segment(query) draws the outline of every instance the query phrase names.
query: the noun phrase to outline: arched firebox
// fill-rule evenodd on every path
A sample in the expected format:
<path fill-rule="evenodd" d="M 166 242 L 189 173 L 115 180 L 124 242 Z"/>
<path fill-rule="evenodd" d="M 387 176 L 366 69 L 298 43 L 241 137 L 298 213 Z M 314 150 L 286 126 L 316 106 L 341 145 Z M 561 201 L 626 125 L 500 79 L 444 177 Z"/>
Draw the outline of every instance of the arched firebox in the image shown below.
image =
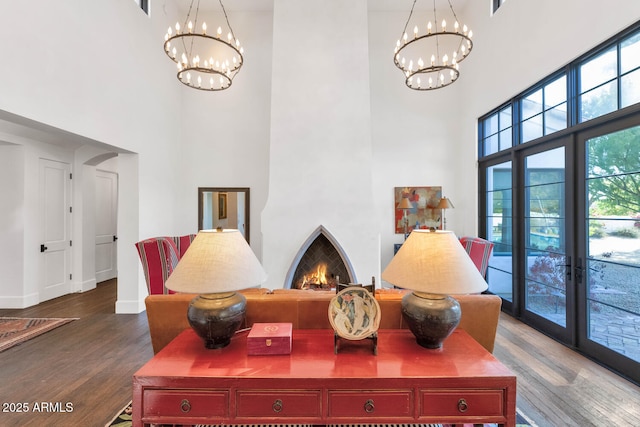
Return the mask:
<path fill-rule="evenodd" d="M 285 280 L 285 288 L 298 289 L 329 289 L 334 288 L 338 280 L 342 283 L 356 283 L 356 277 L 348 258 L 342 248 L 334 237 L 323 226 L 319 226 L 309 237 L 300 248 L 293 261 Z"/>

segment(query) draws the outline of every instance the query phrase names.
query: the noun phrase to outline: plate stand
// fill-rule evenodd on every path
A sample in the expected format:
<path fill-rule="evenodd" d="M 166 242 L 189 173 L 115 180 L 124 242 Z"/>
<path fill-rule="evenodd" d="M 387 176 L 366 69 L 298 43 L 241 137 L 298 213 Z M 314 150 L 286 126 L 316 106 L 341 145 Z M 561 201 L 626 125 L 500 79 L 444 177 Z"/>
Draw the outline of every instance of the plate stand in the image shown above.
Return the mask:
<path fill-rule="evenodd" d="M 340 346 L 340 342 L 349 342 L 353 343 L 357 341 L 355 340 L 351 340 L 345 339 L 340 337 L 337 332 L 334 332 L 334 354 L 338 354 L 338 351 Z M 357 340 L 358 341 L 370 340 L 372 343 L 372 351 L 374 355 L 377 355 L 377 351 L 378 333 L 374 331 L 374 333 L 367 337 L 362 340 Z"/>

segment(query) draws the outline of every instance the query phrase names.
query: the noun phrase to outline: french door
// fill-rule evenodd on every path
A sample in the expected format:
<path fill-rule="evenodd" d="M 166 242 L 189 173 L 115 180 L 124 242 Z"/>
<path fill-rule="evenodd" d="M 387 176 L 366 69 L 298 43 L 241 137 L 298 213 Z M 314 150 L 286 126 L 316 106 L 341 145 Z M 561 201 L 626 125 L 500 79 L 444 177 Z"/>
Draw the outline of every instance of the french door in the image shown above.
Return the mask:
<path fill-rule="evenodd" d="M 597 359 L 615 366 L 618 371 L 640 383 L 640 278 L 640 123 L 614 123 L 577 135 L 581 158 L 585 159 L 580 171 L 580 192 L 576 202 L 580 207 L 577 226 L 581 231 L 579 241 L 579 256 L 584 262 L 578 272 L 582 277 L 578 303 L 580 324 L 577 340 L 578 347 Z"/>
<path fill-rule="evenodd" d="M 569 138 L 522 151 L 519 156 L 519 199 L 522 206 L 519 210 L 519 222 L 521 227 L 519 253 L 520 270 L 524 281 L 519 293 L 519 303 L 522 308 L 522 317 L 548 333 L 565 342 L 574 341 L 573 327 L 576 310 L 576 291 L 579 280 L 573 273 L 574 264 L 578 262 L 574 249 L 573 192 L 573 147 Z"/>
<path fill-rule="evenodd" d="M 503 297 L 505 311 L 640 383 L 640 233 L 640 117 L 635 122 L 627 120 L 608 124 L 528 147 L 522 146 L 481 166 L 483 223 L 480 228 L 481 233 L 494 243 L 494 252 L 490 260 L 488 272 L 489 291 Z"/>

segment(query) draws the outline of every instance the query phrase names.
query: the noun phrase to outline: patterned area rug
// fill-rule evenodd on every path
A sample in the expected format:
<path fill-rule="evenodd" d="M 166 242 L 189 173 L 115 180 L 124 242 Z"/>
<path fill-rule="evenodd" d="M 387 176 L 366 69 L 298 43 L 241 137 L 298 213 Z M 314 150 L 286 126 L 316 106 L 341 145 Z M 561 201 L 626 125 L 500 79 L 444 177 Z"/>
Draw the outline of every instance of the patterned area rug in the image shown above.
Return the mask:
<path fill-rule="evenodd" d="M 105 427 L 132 427 L 132 410 L 131 403 L 130 403 L 117 413 L 114 418 L 105 425 Z M 516 411 L 516 427 L 536 427 L 536 424 L 532 422 L 518 409 Z M 384 426 L 390 426 L 424 427 L 449 427 L 449 424 L 425 424 L 419 425 L 397 424 L 395 425 L 384 425 Z M 313 426 L 273 425 L 260 425 L 260 427 L 313 427 Z M 362 427 L 382 427 L 383 425 L 369 425 L 366 426 L 362 425 Z M 498 426 L 495 424 L 484 424 L 485 427 L 493 427 Z M 338 426 L 326 426 L 329 427 L 350 427 L 346 425 L 340 425 Z M 464 424 L 463 427 L 473 427 L 473 424 Z M 197 425 L 196 427 L 209 427 L 205 425 Z M 235 426 L 238 427 L 245 427 L 243 426 Z"/>
<path fill-rule="evenodd" d="M 24 318 L 0 317 L 0 352 L 31 339 L 44 333 L 78 319 L 74 318 Z"/>

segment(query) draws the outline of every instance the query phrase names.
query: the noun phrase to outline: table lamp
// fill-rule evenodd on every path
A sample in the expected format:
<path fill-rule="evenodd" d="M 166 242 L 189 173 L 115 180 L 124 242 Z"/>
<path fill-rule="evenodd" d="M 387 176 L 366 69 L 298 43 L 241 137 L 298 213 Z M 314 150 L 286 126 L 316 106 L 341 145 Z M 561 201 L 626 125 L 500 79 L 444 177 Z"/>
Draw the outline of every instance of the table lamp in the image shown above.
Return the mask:
<path fill-rule="evenodd" d="M 450 335 L 460 322 L 461 310 L 459 303 L 449 295 L 479 293 L 487 289 L 487 284 L 453 232 L 444 231 L 414 230 L 409 236 L 382 274 L 382 279 L 398 287 L 413 290 L 402 298 L 401 308 L 403 317 L 420 345 L 432 349 L 440 348 L 444 340 Z"/>
<path fill-rule="evenodd" d="M 446 230 L 446 218 L 445 213 L 446 209 L 450 209 L 454 208 L 454 206 L 450 199 L 446 197 L 442 197 L 439 202 L 437 206 L 437 208 L 442 210 L 443 218 L 443 229 Z"/>
<path fill-rule="evenodd" d="M 204 341 L 206 348 L 212 349 L 226 347 L 244 319 L 246 303 L 245 296 L 234 291 L 260 285 L 266 280 L 266 273 L 242 234 L 238 230 L 220 229 L 214 230 L 204 230 L 199 232 L 167 281 L 165 287 L 176 292 L 200 294 L 191 301 L 187 313 L 188 320 L 192 328 Z"/>
<path fill-rule="evenodd" d="M 408 224 L 407 211 L 413 208 L 413 206 L 411 202 L 408 197 L 402 197 L 400 202 L 398 203 L 397 208 L 403 210 L 403 217 L 404 235 L 405 239 L 407 238 L 408 234 Z"/>

